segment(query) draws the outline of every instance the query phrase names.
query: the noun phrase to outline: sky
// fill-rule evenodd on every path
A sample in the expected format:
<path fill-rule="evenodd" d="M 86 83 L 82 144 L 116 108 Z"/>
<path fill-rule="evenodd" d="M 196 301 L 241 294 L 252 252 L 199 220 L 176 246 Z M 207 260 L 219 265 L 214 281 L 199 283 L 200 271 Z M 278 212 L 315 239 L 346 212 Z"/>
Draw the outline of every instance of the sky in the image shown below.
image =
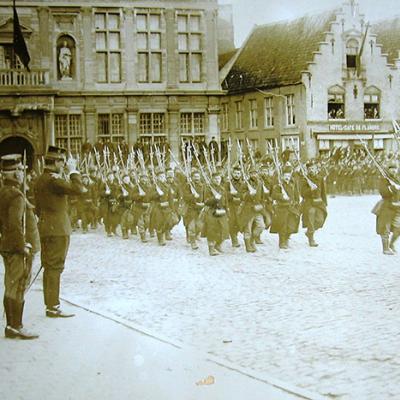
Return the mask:
<path fill-rule="evenodd" d="M 218 0 L 220 4 L 233 4 L 233 11 L 235 34 L 235 44 L 238 48 L 250 32 L 254 24 L 263 24 L 275 21 L 294 19 L 308 13 L 312 13 L 340 7 L 344 1 L 340 0 Z M 395 15 L 400 16 L 400 0 L 357 0 L 360 6 L 360 10 L 365 16 L 366 21 L 374 21 L 391 17 Z"/>

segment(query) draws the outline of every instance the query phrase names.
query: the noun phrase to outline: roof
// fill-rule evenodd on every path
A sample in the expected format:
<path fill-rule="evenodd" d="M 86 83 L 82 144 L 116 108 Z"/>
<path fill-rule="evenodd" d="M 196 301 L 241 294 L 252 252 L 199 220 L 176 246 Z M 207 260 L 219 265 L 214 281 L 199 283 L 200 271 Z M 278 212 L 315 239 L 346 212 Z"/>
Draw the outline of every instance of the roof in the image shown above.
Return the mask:
<path fill-rule="evenodd" d="M 239 49 L 236 49 L 229 52 L 221 54 L 218 56 L 219 66 L 219 70 L 221 70 L 232 58 L 235 55 L 238 50 Z"/>
<path fill-rule="evenodd" d="M 380 21 L 375 23 L 371 25 L 371 33 L 376 34 L 377 36 L 377 44 L 382 44 L 382 52 L 388 54 L 388 63 L 394 64 L 394 60 L 399 58 L 400 42 L 400 15 L 390 19 Z"/>
<path fill-rule="evenodd" d="M 307 70 L 307 63 L 313 61 L 313 52 L 319 50 L 319 43 L 325 40 L 325 32 L 330 31 L 330 23 L 336 20 L 337 9 L 315 15 L 307 15 L 295 20 L 256 26 L 242 49 L 240 54 L 227 76 L 226 81 L 230 92 L 244 91 L 258 87 L 269 88 L 299 83 L 301 79 L 301 72 Z"/>

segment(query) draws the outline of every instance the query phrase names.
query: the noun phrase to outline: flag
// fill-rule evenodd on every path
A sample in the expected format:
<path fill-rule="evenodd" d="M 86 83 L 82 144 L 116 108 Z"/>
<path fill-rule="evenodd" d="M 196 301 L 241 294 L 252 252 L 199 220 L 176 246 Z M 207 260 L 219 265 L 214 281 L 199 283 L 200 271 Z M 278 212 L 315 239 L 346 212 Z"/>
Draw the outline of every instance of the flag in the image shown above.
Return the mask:
<path fill-rule="evenodd" d="M 357 66 L 356 64 L 357 70 L 357 76 L 358 78 L 361 74 L 361 59 L 363 52 L 368 31 L 369 27 L 369 21 L 366 26 L 365 33 L 363 36 L 362 43 L 359 52 L 357 56 Z"/>
<path fill-rule="evenodd" d="M 15 0 L 13 2 L 13 45 L 14 51 L 18 56 L 20 60 L 27 70 L 30 71 L 29 67 L 30 57 L 23 35 L 21 29 L 15 3 Z"/>

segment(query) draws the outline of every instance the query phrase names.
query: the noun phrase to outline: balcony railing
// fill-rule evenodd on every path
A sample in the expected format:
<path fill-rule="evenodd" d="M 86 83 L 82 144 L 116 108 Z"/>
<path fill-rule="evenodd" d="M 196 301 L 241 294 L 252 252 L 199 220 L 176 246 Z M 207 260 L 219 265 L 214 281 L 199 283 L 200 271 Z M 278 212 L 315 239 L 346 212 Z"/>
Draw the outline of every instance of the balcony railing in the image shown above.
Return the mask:
<path fill-rule="evenodd" d="M 8 86 L 31 87 L 45 86 L 49 84 L 49 71 L 44 69 L 34 69 L 29 72 L 25 70 L 9 69 L 0 69 L 0 87 Z"/>

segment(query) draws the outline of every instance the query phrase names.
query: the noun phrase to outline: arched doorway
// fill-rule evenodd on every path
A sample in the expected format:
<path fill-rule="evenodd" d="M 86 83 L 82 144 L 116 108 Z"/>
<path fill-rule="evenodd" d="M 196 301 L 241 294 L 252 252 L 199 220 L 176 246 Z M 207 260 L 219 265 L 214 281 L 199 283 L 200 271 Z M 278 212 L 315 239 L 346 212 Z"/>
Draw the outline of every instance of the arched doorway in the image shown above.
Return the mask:
<path fill-rule="evenodd" d="M 27 163 L 29 169 L 32 169 L 34 161 L 34 157 L 35 153 L 34 149 L 32 145 L 28 140 L 23 137 L 19 136 L 13 136 L 6 138 L 0 142 L 0 156 L 11 154 L 19 154 L 24 155 L 24 151 L 26 151 Z"/>

